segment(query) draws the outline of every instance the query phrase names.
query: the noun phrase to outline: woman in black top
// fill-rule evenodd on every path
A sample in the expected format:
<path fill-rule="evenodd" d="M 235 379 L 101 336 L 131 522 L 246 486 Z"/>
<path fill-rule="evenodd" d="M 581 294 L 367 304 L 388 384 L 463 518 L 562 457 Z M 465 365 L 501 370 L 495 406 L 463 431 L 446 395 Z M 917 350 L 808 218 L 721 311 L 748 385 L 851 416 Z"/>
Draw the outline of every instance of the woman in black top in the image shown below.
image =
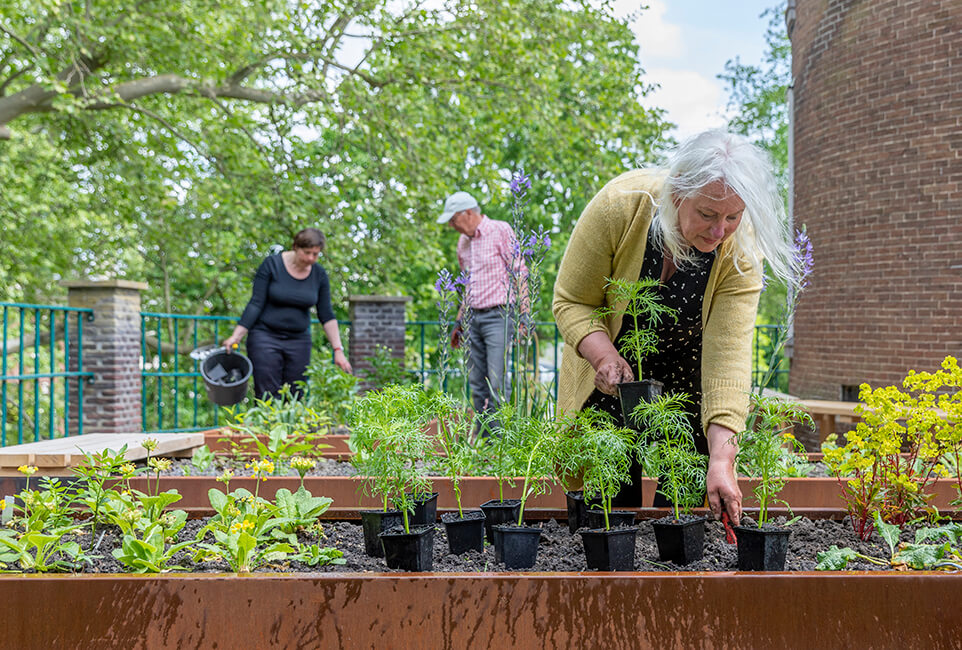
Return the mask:
<path fill-rule="evenodd" d="M 306 228 L 295 234 L 292 249 L 267 257 L 258 268 L 253 283 L 252 296 L 232 334 L 223 343 L 229 351 L 247 334 L 247 353 L 252 362 L 255 396 L 259 399 L 266 394 L 277 395 L 282 385 L 289 384 L 296 394 L 294 382 L 303 381 L 311 350 L 310 307 L 315 306 L 327 338 L 335 352 L 334 361 L 344 372 L 352 373 L 352 368 L 343 352 L 337 322 L 331 306 L 329 281 L 326 272 L 316 261 L 325 244 L 324 234 L 314 228 Z"/>

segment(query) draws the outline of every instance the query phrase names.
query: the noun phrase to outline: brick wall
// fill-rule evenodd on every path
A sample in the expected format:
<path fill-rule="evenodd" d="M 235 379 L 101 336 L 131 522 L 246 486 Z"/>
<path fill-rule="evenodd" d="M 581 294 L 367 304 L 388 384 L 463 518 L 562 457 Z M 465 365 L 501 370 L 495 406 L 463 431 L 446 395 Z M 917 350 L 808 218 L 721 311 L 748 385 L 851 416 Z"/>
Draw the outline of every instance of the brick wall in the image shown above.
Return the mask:
<path fill-rule="evenodd" d="M 349 360 L 356 376 L 363 378 L 371 368 L 370 359 L 379 345 L 391 349 L 393 357 L 398 359 L 400 364 L 404 364 L 405 336 L 405 305 L 413 299 L 409 297 L 381 296 L 358 296 L 349 296 L 349 305 L 351 325 L 349 339 Z M 362 381 L 360 385 L 361 390 L 366 390 L 372 387 L 366 382 Z"/>
<path fill-rule="evenodd" d="M 838 399 L 842 385 L 898 383 L 909 369 L 935 370 L 945 356 L 962 354 L 962 14 L 962 2 L 933 0 L 797 0 L 792 40 L 794 87 L 794 210 L 796 225 L 807 224 L 813 244 L 816 264 L 812 283 L 801 301 L 795 325 L 796 338 L 790 390 L 800 397 Z"/>
<path fill-rule="evenodd" d="M 89 281 L 63 283 L 68 287 L 68 302 L 70 306 L 94 309 L 94 320 L 84 323 L 82 352 L 84 370 L 93 372 L 93 380 L 83 385 L 83 433 L 123 433 L 142 431 L 141 404 L 142 386 L 140 364 L 140 292 L 146 288 L 146 284 L 117 280 L 99 282 Z M 69 416 L 70 434 L 78 431 L 77 382 L 71 384 L 71 406 Z M 70 362 L 72 370 L 77 368 L 77 357 L 73 355 Z"/>

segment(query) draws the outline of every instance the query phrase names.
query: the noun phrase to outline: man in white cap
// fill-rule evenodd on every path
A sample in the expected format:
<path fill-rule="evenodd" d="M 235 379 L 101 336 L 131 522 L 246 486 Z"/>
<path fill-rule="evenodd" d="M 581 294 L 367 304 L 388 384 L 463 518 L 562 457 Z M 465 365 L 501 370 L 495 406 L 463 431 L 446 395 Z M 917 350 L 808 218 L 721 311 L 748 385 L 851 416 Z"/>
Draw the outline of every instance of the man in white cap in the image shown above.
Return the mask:
<path fill-rule="evenodd" d="M 478 202 L 467 192 L 460 191 L 448 196 L 443 212 L 437 220 L 439 224 L 449 223 L 460 235 L 457 245 L 459 267 L 469 274 L 464 299 L 458 313 L 458 321 L 452 337 L 452 345 L 458 347 L 462 323 L 466 323 L 469 348 L 467 362 L 474 410 L 479 416 L 494 410 L 508 397 L 510 386 L 505 380 L 506 356 L 510 346 L 513 320 L 509 304 L 511 286 L 517 286 L 511 280 L 511 273 L 527 274 L 527 270 L 517 250 L 516 237 L 511 226 L 507 222 L 490 219 L 482 214 Z"/>

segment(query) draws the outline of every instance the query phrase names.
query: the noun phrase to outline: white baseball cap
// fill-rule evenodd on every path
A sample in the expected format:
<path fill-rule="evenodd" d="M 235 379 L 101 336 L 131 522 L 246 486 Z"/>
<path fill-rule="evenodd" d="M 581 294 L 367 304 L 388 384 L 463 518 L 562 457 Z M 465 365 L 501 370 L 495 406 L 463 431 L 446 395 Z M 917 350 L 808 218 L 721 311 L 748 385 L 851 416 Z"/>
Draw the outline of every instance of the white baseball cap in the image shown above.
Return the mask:
<path fill-rule="evenodd" d="M 458 212 L 479 207 L 478 202 L 469 193 L 462 191 L 458 191 L 448 197 L 445 203 L 443 212 L 436 222 L 440 224 L 445 224 Z"/>

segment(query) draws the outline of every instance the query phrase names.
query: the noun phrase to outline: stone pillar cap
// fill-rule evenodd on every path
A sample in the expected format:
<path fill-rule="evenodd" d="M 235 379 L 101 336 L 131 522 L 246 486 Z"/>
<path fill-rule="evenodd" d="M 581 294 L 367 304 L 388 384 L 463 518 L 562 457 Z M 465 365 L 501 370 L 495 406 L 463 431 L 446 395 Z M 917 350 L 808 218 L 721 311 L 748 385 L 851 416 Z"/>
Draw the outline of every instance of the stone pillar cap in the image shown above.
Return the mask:
<path fill-rule="evenodd" d="M 130 289 L 144 291 L 148 289 L 148 283 L 117 279 L 108 279 L 104 280 L 66 280 L 59 283 L 60 285 L 69 289 L 104 288 L 111 288 Z"/>

